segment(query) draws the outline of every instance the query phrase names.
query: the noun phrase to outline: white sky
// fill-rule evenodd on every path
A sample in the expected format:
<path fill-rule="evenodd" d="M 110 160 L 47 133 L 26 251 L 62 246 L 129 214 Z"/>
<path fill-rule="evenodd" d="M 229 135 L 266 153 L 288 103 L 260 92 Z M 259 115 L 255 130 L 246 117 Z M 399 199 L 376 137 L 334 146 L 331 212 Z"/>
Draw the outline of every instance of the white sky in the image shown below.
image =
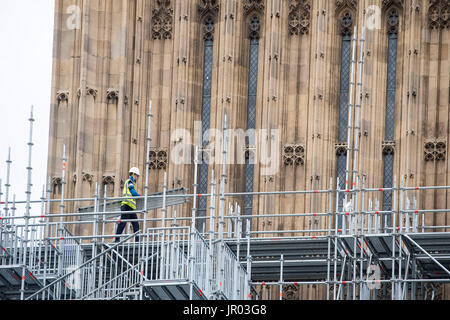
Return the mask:
<path fill-rule="evenodd" d="M 10 145 L 12 162 L 10 181 L 11 186 L 10 199 L 15 192 L 17 200 L 26 200 L 26 195 L 28 154 L 29 124 L 30 107 L 34 104 L 34 112 L 32 162 L 32 199 L 37 200 L 41 197 L 42 187 L 46 180 L 51 82 L 54 11 L 54 0 L 0 0 L 0 177 L 2 181 L 2 192 L 5 193 L 6 169 L 6 161 Z M 0 199 L 4 201 L 5 195 Z"/>

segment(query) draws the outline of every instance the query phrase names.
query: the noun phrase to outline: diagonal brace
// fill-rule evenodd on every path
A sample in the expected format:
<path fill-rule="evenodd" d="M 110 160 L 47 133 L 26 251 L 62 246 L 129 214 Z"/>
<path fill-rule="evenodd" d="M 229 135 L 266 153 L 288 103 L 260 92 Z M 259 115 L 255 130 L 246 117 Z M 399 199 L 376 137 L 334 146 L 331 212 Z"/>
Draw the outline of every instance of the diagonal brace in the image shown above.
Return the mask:
<path fill-rule="evenodd" d="M 440 267 L 448 274 L 450 275 L 450 271 L 446 268 L 440 263 L 430 254 L 425 250 L 418 244 L 407 235 L 403 235 L 403 237 L 407 238 L 407 239 L 423 252 L 425 254 L 434 262 Z"/>

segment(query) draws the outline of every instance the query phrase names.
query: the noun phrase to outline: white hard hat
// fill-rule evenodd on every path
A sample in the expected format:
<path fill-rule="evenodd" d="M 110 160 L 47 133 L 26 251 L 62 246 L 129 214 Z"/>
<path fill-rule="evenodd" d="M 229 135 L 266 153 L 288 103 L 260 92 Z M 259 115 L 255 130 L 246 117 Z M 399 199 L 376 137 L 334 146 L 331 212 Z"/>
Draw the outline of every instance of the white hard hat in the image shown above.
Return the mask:
<path fill-rule="evenodd" d="M 134 167 L 132 167 L 129 171 L 130 174 L 133 173 L 139 176 L 140 176 L 140 170 L 138 168 Z"/>

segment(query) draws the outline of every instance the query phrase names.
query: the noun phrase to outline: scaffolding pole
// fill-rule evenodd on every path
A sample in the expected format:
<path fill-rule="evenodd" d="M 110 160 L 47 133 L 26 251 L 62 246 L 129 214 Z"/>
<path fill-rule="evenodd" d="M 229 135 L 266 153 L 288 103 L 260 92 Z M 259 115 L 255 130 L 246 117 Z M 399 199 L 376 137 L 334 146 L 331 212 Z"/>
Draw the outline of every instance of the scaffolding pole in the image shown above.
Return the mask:
<path fill-rule="evenodd" d="M 33 124 L 34 120 L 33 115 L 33 106 L 31 106 L 31 111 L 29 120 L 30 124 L 29 136 L 28 149 L 28 156 L 27 177 L 27 187 L 26 196 L 27 202 L 25 210 L 25 217 L 24 215 L 25 223 L 25 232 L 23 241 L 24 245 L 23 258 L 21 285 L 21 295 L 20 299 L 24 300 L 26 272 L 27 266 L 27 253 L 29 230 L 30 204 L 31 197 L 32 177 L 32 169 L 31 165 L 32 157 L 33 135 Z"/>
<path fill-rule="evenodd" d="M 105 239 L 113 236 L 106 234 L 107 215 L 114 213 L 106 211 L 107 201 L 116 198 L 108 198 L 106 185 L 101 199 L 97 182 L 93 197 L 88 199 L 94 203 L 93 219 L 86 221 L 64 221 L 68 218 L 84 215 L 65 212 L 65 202 L 83 201 L 87 198 L 65 199 L 65 187 L 66 151 L 63 145 L 61 199 L 50 200 L 51 182 L 47 182 L 47 199 L 44 186 L 40 201 L 31 201 L 31 167 L 33 115 L 31 110 L 27 189 L 26 209 L 25 217 L 15 216 L 15 194 L 10 208 L 9 194 L 2 210 L 5 214 L 0 225 L 2 248 L 5 252 L 1 266 L 18 264 L 22 271 L 19 294 L 21 299 L 27 299 L 25 288 L 29 277 L 37 271 L 45 289 L 36 291 L 32 296 L 44 299 L 87 298 L 106 298 L 123 299 L 133 296 L 144 300 L 144 284 L 147 280 L 148 264 L 157 263 L 155 276 L 151 271 L 149 276 L 173 281 L 184 268 L 189 281 L 189 298 L 194 298 L 200 287 L 207 298 L 249 299 L 252 285 L 277 285 L 281 300 L 284 285 L 321 284 L 327 287 L 327 299 L 331 299 L 330 288 L 334 288 L 333 299 L 357 299 L 370 298 L 367 287 L 372 280 L 363 277 L 363 269 L 373 263 L 387 266 L 383 273 L 386 278 L 376 283 L 392 286 L 391 299 L 414 299 L 418 296 L 417 287 L 426 284 L 426 298 L 435 298 L 437 283 L 449 283 L 448 253 L 424 247 L 428 234 L 450 241 L 449 232 L 418 232 L 418 218 L 420 213 L 450 212 L 450 209 L 417 209 L 415 200 L 407 198 L 407 191 L 439 189 L 448 190 L 450 186 L 432 186 L 405 188 L 404 178 L 400 178 L 400 188 L 394 175 L 392 188 L 366 188 L 366 178 L 357 176 L 356 166 L 358 149 L 359 111 L 357 106 L 356 113 L 355 138 L 352 187 L 340 190 L 338 177 L 335 189 L 331 177 L 328 190 L 253 192 L 244 194 L 261 196 L 291 194 L 328 194 L 328 211 L 321 213 L 273 213 L 254 216 L 241 215 L 239 204 L 229 205 L 229 213 L 225 216 L 226 198 L 244 193 L 225 193 L 227 145 L 227 116 L 224 117 L 223 133 L 222 172 L 220 179 L 218 229 L 215 233 L 216 205 L 216 183 L 213 168 L 210 188 L 212 193 L 200 195 L 210 198 L 209 217 L 196 217 L 198 148 L 196 155 L 193 201 L 192 217 L 180 218 L 167 216 L 167 173 L 164 174 L 163 194 L 155 197 L 163 199 L 161 218 L 147 219 L 148 204 L 144 205 L 144 218 L 139 220 L 161 222 L 161 227 L 157 231 L 145 228 L 143 235 L 134 234 L 110 248 Z M 242 237 L 242 221 L 252 218 L 277 217 L 281 219 L 299 216 L 328 216 L 328 226 L 321 229 L 275 230 L 256 231 L 246 222 L 245 233 Z M 321 246 L 319 259 L 292 259 L 283 246 L 272 259 L 258 253 L 260 244 L 275 243 L 270 240 L 281 240 L 298 244 L 305 240 L 317 240 Z M 323 269 L 317 281 L 286 281 L 292 263 L 320 262 Z M 273 282 L 252 281 L 252 268 L 261 268 L 261 263 L 271 263 L 280 269 L 279 279 Z M 74 274 L 65 264 L 75 262 L 78 271 L 85 270 L 83 286 L 87 291 L 82 294 L 71 290 L 63 280 L 69 281 Z M 379 211 L 377 202 L 373 211 L 370 193 L 389 191 L 393 192 L 393 204 L 389 211 Z M 428 278 L 422 261 L 431 261 L 446 273 L 442 277 Z M 66 226 L 84 223 L 93 230 L 89 236 L 71 235 Z M 343 212 L 339 211 L 337 204 L 341 193 L 351 195 L 351 207 Z M 378 258 L 373 243 L 367 245 L 372 237 L 384 242 L 385 255 Z M 209 219 L 209 230 L 204 230 L 203 235 L 195 229 L 196 221 Z M 40 215 L 30 216 L 31 203 L 41 203 Z M 246 271 L 241 267 L 240 254 L 246 242 Z M 176 227 L 176 221 L 190 219 L 191 227 Z M 59 200 L 59 214 L 52 214 L 50 204 Z M 136 235 L 142 239 L 141 243 L 130 243 L 126 240 Z M 333 195 L 336 194 L 335 225 L 333 230 Z M 148 161 L 146 167 L 146 193 L 144 198 L 148 200 Z M 92 258 L 80 256 L 81 247 L 90 252 Z M 422 231 L 445 226 L 422 226 Z M 177 230 L 188 229 L 181 238 Z M 50 280 L 51 272 L 55 272 L 56 282 Z M 365 209 L 365 198 L 369 197 L 369 208 Z M 165 227 L 168 220 L 174 221 L 172 227 Z M 344 223 L 341 228 L 337 222 L 341 216 Z M 156 235 L 158 239 L 150 243 L 149 237 Z M 6 184 L 9 189 L 9 172 L 8 168 Z M 362 83 L 358 81 L 359 98 Z M 384 225 L 380 224 L 380 215 L 385 221 Z M 17 256 L 5 258 L 9 253 Z M 361 50 L 361 66 L 364 57 Z M 75 240 L 83 240 L 83 246 Z M 422 254 L 416 254 L 416 246 Z M 179 253 L 182 260 L 175 259 Z M 155 253 L 151 246 L 157 247 Z"/>
<path fill-rule="evenodd" d="M 8 217 L 8 210 L 9 212 L 8 204 L 9 190 L 11 185 L 10 184 L 10 169 L 12 161 L 11 160 L 11 149 L 9 146 L 8 151 L 8 158 L 6 161 L 7 172 L 6 175 L 5 192 L 4 213 L 5 211 L 4 217 Z"/>

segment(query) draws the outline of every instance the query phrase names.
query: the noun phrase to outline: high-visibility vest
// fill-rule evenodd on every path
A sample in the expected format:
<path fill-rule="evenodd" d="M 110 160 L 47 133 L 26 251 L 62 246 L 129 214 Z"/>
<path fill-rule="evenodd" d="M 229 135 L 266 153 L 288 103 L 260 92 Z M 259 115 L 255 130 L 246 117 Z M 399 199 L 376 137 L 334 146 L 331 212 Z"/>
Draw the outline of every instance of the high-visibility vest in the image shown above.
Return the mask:
<path fill-rule="evenodd" d="M 123 205 L 127 205 L 130 207 L 134 210 L 136 210 L 136 201 L 133 197 L 130 191 L 129 190 L 128 183 L 132 183 L 134 186 L 133 182 L 129 179 L 125 182 L 123 189 L 123 197 L 125 197 L 128 199 L 124 199 L 121 203 Z"/>

